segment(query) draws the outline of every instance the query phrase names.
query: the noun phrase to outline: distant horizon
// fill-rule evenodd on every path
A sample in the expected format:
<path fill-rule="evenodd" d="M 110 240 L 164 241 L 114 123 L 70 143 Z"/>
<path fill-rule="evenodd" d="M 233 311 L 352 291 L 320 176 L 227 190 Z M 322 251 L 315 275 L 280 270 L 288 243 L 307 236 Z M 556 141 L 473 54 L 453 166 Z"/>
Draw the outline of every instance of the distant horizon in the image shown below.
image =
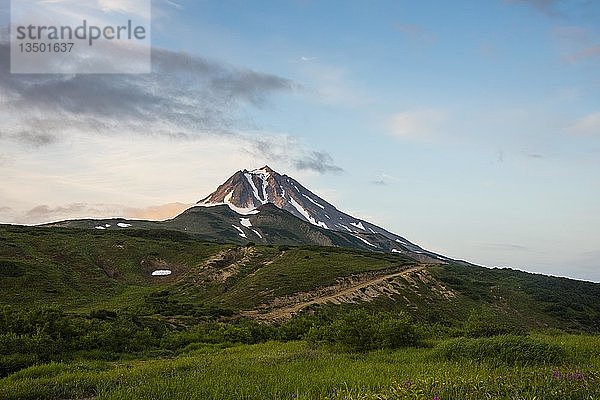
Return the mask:
<path fill-rule="evenodd" d="M 390 230 L 431 251 L 478 264 L 600 282 L 600 3 L 581 0 L 407 1 L 383 0 L 369 5 L 359 1 L 283 1 L 240 2 L 152 0 L 152 74 L 10 74 L 9 1 L 0 4 L 0 202 L 0 223 L 30 225 L 76 218 L 113 216 L 157 220 L 174 216 L 225 181 L 236 170 L 265 165 L 290 176 L 344 212 Z M 71 22 L 85 18 L 65 0 L 37 3 L 40 16 L 50 10 Z M 94 18 L 123 14 L 145 16 L 132 2 L 103 1 Z M 93 61 L 110 64 L 114 58 Z"/>

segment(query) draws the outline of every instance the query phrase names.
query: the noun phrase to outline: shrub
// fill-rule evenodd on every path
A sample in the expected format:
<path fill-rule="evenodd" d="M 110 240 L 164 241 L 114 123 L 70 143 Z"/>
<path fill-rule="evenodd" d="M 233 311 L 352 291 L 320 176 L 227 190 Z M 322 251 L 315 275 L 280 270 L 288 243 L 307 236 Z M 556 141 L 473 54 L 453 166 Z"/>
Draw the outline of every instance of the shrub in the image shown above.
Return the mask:
<path fill-rule="evenodd" d="M 33 365 L 38 362 L 38 357 L 33 354 L 10 354 L 8 355 L 0 355 L 0 377 L 4 377 L 15 372 Z"/>
<path fill-rule="evenodd" d="M 311 342 L 325 342 L 331 344 L 338 345 L 347 350 L 362 352 L 377 349 L 390 349 L 420 345 L 420 338 L 414 326 L 403 315 L 395 316 L 387 313 L 371 314 L 364 310 L 354 310 L 334 320 L 331 324 L 312 328 L 306 337 Z"/>
<path fill-rule="evenodd" d="M 510 319 L 506 316 L 500 315 L 489 309 L 482 309 L 471 312 L 464 326 L 464 332 L 466 336 L 474 338 L 498 336 L 499 335 L 526 335 L 527 331 L 525 327 L 515 321 Z"/>

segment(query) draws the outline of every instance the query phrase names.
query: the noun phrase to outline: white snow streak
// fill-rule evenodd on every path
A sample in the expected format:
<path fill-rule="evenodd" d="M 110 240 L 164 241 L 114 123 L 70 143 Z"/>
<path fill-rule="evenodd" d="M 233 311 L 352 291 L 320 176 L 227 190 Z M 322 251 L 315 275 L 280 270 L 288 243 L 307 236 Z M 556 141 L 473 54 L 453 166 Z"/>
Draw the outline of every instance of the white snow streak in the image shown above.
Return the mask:
<path fill-rule="evenodd" d="M 364 226 L 360 220 L 358 223 L 354 222 L 350 222 L 350 226 L 351 225 L 364 231 L 366 230 Z"/>
<path fill-rule="evenodd" d="M 313 199 L 305 194 L 302 195 L 314 204 L 321 208 L 321 209 L 325 209 L 325 207 L 317 202 Z"/>
<path fill-rule="evenodd" d="M 264 202 L 260 197 L 258 190 L 253 181 L 252 176 L 251 174 L 245 173 L 244 175 L 250 184 L 252 188 L 254 196 L 258 201 L 264 204 Z"/>
<path fill-rule="evenodd" d="M 374 247 L 378 247 L 369 242 L 365 239 L 359 236 L 355 235 L 352 236 L 354 236 L 362 241 L 368 245 Z"/>
<path fill-rule="evenodd" d="M 156 271 L 152 272 L 152 276 L 167 276 L 172 274 L 172 271 L 170 270 L 154 270 Z"/>
<path fill-rule="evenodd" d="M 131 224 L 123 223 L 117 223 L 117 226 L 121 228 L 127 228 L 132 226 Z"/>
<path fill-rule="evenodd" d="M 241 218 L 240 220 L 240 224 L 243 226 L 248 227 L 246 228 L 252 227 L 252 223 L 251 223 L 249 218 Z"/>
<path fill-rule="evenodd" d="M 317 221 L 299 204 L 294 198 L 290 197 L 290 202 L 299 213 L 305 217 L 307 221 L 314 225 L 322 227 L 326 229 L 329 229 L 327 225 L 323 222 L 319 221 Z"/>
<path fill-rule="evenodd" d="M 239 236 L 244 237 L 242 238 L 247 238 L 247 237 L 243 230 L 239 227 L 235 225 L 231 225 L 239 232 Z"/>
<path fill-rule="evenodd" d="M 353 232 L 350 228 L 343 224 L 338 224 L 338 226 L 340 226 L 346 229 L 347 231 L 352 232 Z"/>
<path fill-rule="evenodd" d="M 263 237 L 259 232 L 254 229 L 251 229 L 254 233 L 262 239 L 263 239 Z"/>

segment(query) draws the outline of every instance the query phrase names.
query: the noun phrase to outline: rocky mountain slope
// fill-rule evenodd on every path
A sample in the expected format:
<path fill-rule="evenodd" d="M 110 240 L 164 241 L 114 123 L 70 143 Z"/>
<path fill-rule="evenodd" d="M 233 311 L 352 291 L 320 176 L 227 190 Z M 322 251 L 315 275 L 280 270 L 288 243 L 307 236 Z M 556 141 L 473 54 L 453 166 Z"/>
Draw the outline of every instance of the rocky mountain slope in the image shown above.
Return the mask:
<path fill-rule="evenodd" d="M 266 166 L 260 169 L 238 171 L 212 193 L 197 204 L 176 217 L 166 221 L 151 221 L 116 219 L 86 220 L 74 220 L 48 224 L 52 226 L 95 229 L 101 231 L 108 230 L 143 229 L 174 230 L 196 235 L 199 239 L 241 244 L 250 242 L 268 244 L 337 246 L 372 251 L 401 254 L 420 262 L 433 263 L 446 263 L 448 258 L 424 249 L 402 237 L 375 225 L 342 212 L 325 200 L 311 192 L 291 177 L 279 174 Z"/>

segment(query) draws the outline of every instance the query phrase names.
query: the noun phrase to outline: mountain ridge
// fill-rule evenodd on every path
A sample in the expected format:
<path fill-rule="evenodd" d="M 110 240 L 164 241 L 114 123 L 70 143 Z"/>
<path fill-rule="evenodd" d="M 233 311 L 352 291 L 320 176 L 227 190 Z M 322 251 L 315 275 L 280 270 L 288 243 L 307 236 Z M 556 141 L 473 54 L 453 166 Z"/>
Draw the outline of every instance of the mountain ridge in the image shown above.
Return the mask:
<path fill-rule="evenodd" d="M 293 178 L 275 171 L 267 165 L 250 171 L 246 169 L 237 171 L 213 192 L 201 200 L 197 202 L 196 207 L 212 207 L 220 205 L 226 205 L 236 212 L 243 215 L 255 214 L 258 207 L 270 203 L 281 209 L 289 212 L 298 218 L 319 227 L 334 231 L 349 233 L 374 249 L 401 253 L 405 251 L 415 254 L 422 254 L 442 261 L 448 258 L 422 248 L 403 237 L 362 219 L 354 217 L 339 210 L 333 205 L 309 190 Z M 391 242 L 384 248 L 372 243 L 368 239 L 370 235 L 382 235 Z M 394 248 L 394 241 L 399 247 Z"/>

